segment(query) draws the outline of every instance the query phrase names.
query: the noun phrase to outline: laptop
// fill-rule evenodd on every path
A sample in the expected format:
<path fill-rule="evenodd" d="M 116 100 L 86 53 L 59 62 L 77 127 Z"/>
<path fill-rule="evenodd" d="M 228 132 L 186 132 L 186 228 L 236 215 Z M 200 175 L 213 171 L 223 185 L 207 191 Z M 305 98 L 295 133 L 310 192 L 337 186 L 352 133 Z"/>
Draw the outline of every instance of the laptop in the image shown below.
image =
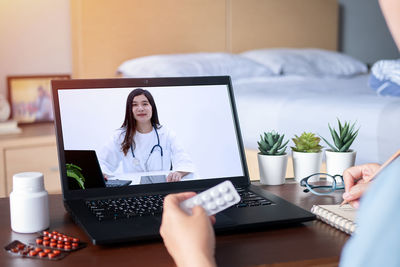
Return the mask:
<path fill-rule="evenodd" d="M 265 228 L 269 226 L 303 222 L 316 219 L 314 215 L 309 212 L 251 184 L 249 176 L 230 77 L 226 76 L 207 77 L 151 78 L 58 80 L 52 80 L 52 93 L 55 116 L 55 123 L 64 206 L 78 225 L 82 227 L 94 244 L 109 244 L 124 242 L 158 239 L 161 222 L 163 197 L 168 194 L 186 191 L 200 192 L 229 179 L 241 194 L 242 202 L 216 215 L 215 229 L 216 233 L 240 229 Z M 129 94 L 138 87 L 144 89 L 152 95 L 157 110 L 159 122 L 157 133 L 147 140 L 154 143 L 153 152 L 138 161 L 134 152 L 142 145 L 134 143 L 136 147 L 123 152 L 122 141 L 127 131 L 122 128 L 126 114 L 130 114 L 132 108 L 126 104 Z M 179 158 L 184 158 L 191 167 L 180 180 L 172 182 L 166 177 L 180 168 Z M 93 172 L 85 172 L 85 155 L 79 156 L 80 151 L 93 151 L 97 162 Z M 103 179 L 130 180 L 129 185 L 105 187 Z M 79 182 L 72 171 L 83 169 L 84 182 Z M 74 166 L 70 165 L 71 151 L 77 151 L 78 162 Z M 174 142 L 163 143 L 162 131 L 169 133 Z M 131 171 L 139 165 L 144 169 L 140 171 Z M 186 157 L 174 155 L 178 151 Z M 162 164 L 157 170 L 151 167 Z M 116 146 L 112 148 L 106 146 L 112 143 Z"/>
<path fill-rule="evenodd" d="M 131 180 L 109 179 L 105 179 L 100 167 L 97 155 L 94 150 L 65 150 L 64 153 L 65 157 L 65 161 L 69 166 L 73 165 L 78 167 L 78 171 L 81 173 L 84 178 L 84 189 L 95 188 L 115 187 L 128 185 L 132 182 Z M 72 179 L 68 179 L 68 188 L 73 189 L 80 189 L 80 185 L 77 181 L 77 176 Z"/>

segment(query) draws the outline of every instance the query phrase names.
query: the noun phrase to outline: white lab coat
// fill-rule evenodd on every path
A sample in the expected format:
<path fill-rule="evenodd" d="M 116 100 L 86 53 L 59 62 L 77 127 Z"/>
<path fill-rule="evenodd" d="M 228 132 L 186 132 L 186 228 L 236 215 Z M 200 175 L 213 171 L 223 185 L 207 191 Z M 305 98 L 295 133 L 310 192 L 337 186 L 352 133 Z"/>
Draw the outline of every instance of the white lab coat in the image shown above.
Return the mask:
<path fill-rule="evenodd" d="M 114 134 L 107 144 L 98 152 L 99 162 L 101 166 L 102 172 L 108 175 L 115 175 L 116 172 L 121 173 L 150 172 L 148 171 L 168 171 L 173 167 L 172 171 L 194 172 L 195 168 L 193 163 L 181 144 L 178 141 L 175 133 L 163 126 L 158 130 L 160 145 L 163 149 L 162 165 L 161 162 L 161 156 L 160 149 L 157 147 L 152 154 L 148 157 L 153 146 L 157 144 L 157 140 L 155 136 L 154 143 L 149 144 L 149 145 L 145 151 L 149 151 L 144 155 L 138 155 L 133 146 L 135 157 L 148 159 L 147 164 L 146 165 L 146 160 L 139 160 L 139 164 L 136 164 L 130 149 L 125 156 L 121 149 L 121 144 L 125 135 L 124 131 L 121 129 L 116 130 Z"/>

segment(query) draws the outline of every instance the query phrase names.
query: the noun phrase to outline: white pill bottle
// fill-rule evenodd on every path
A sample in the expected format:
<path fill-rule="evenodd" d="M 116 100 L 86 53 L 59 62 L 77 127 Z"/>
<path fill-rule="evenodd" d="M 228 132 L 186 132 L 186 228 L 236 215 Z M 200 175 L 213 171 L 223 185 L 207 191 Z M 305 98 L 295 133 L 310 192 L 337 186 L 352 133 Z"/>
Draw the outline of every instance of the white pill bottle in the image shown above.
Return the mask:
<path fill-rule="evenodd" d="M 10 205 L 11 227 L 14 232 L 23 233 L 33 233 L 49 228 L 49 222 L 48 192 L 44 189 L 44 181 L 43 174 L 39 172 L 24 172 L 22 173 L 18 173 L 13 176 L 13 190 L 10 195 Z"/>

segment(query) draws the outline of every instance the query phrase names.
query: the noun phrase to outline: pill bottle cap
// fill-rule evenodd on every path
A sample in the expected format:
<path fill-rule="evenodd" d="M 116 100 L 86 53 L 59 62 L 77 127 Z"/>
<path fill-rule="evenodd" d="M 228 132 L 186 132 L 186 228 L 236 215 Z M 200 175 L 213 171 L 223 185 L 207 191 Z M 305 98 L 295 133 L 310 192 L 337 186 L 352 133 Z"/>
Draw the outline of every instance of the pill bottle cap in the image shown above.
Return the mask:
<path fill-rule="evenodd" d="M 13 175 L 13 191 L 35 192 L 39 192 L 44 190 L 44 178 L 42 173 L 38 172 L 25 172 L 21 173 L 18 173 Z"/>

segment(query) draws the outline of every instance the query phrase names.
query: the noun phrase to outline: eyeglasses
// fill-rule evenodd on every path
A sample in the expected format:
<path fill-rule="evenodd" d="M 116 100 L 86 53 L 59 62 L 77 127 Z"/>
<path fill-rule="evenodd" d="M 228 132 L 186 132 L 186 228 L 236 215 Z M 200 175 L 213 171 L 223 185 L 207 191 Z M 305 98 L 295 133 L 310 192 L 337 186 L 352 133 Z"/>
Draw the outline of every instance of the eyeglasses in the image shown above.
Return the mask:
<path fill-rule="evenodd" d="M 300 185 L 307 188 L 302 191 L 306 192 L 310 192 L 316 195 L 328 195 L 336 190 L 344 189 L 344 181 L 342 175 L 334 175 L 334 176 L 324 173 L 316 173 L 304 178 L 300 181 Z"/>

